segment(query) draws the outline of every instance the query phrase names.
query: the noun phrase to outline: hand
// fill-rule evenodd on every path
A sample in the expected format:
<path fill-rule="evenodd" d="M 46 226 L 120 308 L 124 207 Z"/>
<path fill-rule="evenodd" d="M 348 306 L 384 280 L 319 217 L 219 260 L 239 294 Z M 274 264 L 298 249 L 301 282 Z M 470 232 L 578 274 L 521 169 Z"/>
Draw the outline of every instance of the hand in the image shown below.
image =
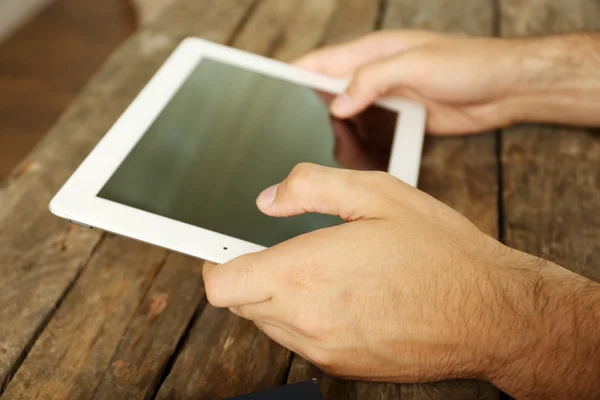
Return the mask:
<path fill-rule="evenodd" d="M 356 114 L 382 96 L 401 96 L 411 98 L 425 105 L 428 111 L 428 132 L 434 134 L 470 134 L 504 127 L 519 122 L 542 122 L 581 125 L 600 125 L 600 103 L 597 95 L 600 79 L 598 56 L 600 52 L 600 35 L 594 34 L 532 39 L 473 38 L 419 31 L 385 31 L 369 35 L 356 41 L 319 50 L 296 61 L 297 65 L 314 71 L 351 80 L 345 96 L 340 96 L 331 106 L 332 113 L 342 119 Z"/>
<path fill-rule="evenodd" d="M 234 313 L 251 320 L 274 340 L 308 359 L 332 375 L 359 379 L 404 382 L 430 381 L 451 378 L 480 378 L 490 380 L 513 394 L 522 394 L 536 384 L 543 390 L 553 390 L 565 368 L 595 373 L 600 370 L 585 365 L 591 348 L 582 346 L 582 357 L 578 362 L 560 360 L 557 365 L 546 358 L 556 356 L 557 334 L 565 343 L 576 339 L 569 332 L 573 318 L 582 318 L 576 310 L 588 308 L 563 301 L 581 289 L 570 282 L 579 282 L 575 275 L 562 268 L 508 248 L 484 234 L 464 217 L 433 198 L 384 173 L 343 170 L 301 164 L 279 185 L 263 192 L 256 203 L 269 216 L 283 217 L 312 212 L 340 215 L 348 223 L 303 235 L 261 252 L 243 256 L 221 266 L 205 265 L 204 276 L 208 299 L 216 307 L 229 307 Z M 561 289 L 551 295 L 545 292 L 555 286 Z"/>
<path fill-rule="evenodd" d="M 418 381 L 478 374 L 484 366 L 472 363 L 474 344 L 479 341 L 479 328 L 467 333 L 463 322 L 473 319 L 483 301 L 477 290 L 472 290 L 472 302 L 466 303 L 460 292 L 477 285 L 487 287 L 487 258 L 498 250 L 496 243 L 476 229 L 470 222 L 441 203 L 384 173 L 341 170 L 301 164 L 278 187 L 267 190 L 258 200 L 258 207 L 269 216 L 282 217 L 311 212 L 339 215 L 349 223 L 300 236 L 263 252 L 244 256 L 224 265 L 205 268 L 205 280 L 209 302 L 219 307 L 230 307 L 234 313 L 252 320 L 273 339 L 319 365 L 327 372 L 346 377 L 401 381 Z"/>

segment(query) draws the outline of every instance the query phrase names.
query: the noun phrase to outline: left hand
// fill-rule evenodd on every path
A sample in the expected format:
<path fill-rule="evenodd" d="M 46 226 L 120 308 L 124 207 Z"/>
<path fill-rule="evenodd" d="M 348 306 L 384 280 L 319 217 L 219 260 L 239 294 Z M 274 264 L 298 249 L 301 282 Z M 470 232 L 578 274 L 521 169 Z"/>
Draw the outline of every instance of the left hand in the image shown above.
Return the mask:
<path fill-rule="evenodd" d="M 464 377 L 485 377 L 491 369 L 490 363 L 502 338 L 497 337 L 499 321 L 515 312 L 497 299 L 512 296 L 512 289 L 524 287 L 525 283 L 506 282 L 507 277 L 521 279 L 515 266 L 531 264 L 532 257 L 511 250 L 484 234 L 465 218 L 440 202 L 385 173 L 334 169 L 301 163 L 280 185 L 263 191 L 257 202 L 260 209 L 269 216 L 284 217 L 310 212 L 338 215 L 348 223 L 300 236 L 261 252 L 246 255 L 220 266 L 206 264 L 204 276 L 208 300 L 216 307 L 228 307 L 235 313 L 252 321 L 271 338 L 316 364 L 330 374 L 351 378 L 405 382 L 423 381 Z M 509 265 L 512 272 L 503 274 L 501 270 L 489 267 Z M 508 352 L 512 348 L 504 342 L 502 350 Z"/>

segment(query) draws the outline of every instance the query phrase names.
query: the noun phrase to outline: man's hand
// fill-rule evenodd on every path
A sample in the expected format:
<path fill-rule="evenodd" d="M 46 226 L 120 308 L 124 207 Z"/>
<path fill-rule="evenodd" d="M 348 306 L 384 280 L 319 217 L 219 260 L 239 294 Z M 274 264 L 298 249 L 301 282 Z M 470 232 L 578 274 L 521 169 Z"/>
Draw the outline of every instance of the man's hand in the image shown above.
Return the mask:
<path fill-rule="evenodd" d="M 600 126 L 600 34 L 558 36 L 533 39 L 474 38 L 419 31 L 384 31 L 369 35 L 356 41 L 319 50 L 297 61 L 298 66 L 329 75 L 345 78 L 351 81 L 346 94 L 338 98 L 332 105 L 332 113 L 342 119 L 354 115 L 382 96 L 401 96 L 411 98 L 426 105 L 428 112 L 428 131 L 433 134 L 469 134 L 500 128 L 519 122 L 559 123 L 586 126 Z"/>
<path fill-rule="evenodd" d="M 344 170 L 301 164 L 282 183 L 263 192 L 256 202 L 263 212 L 276 218 L 312 212 L 341 216 L 347 223 L 300 236 L 262 252 L 246 255 L 220 266 L 206 265 L 204 275 L 208 299 L 213 306 L 230 308 L 234 313 L 251 320 L 271 338 L 315 363 L 328 373 L 348 378 L 402 382 L 417 382 L 456 378 L 478 378 L 490 380 L 513 395 L 522 398 L 585 398 L 600 393 L 596 379 L 600 375 L 598 286 L 562 268 L 508 248 L 484 234 L 465 218 L 440 202 L 385 173 Z M 576 377 L 571 387 L 564 384 L 566 375 Z"/>

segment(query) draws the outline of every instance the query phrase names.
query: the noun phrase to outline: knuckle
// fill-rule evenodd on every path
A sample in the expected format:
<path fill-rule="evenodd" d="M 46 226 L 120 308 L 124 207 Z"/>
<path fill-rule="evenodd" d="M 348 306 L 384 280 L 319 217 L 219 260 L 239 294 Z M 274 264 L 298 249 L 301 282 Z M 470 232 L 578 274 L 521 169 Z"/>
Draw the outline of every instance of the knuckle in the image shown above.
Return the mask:
<path fill-rule="evenodd" d="M 289 288 L 296 291 L 305 291 L 310 288 L 310 283 L 311 283 L 307 277 L 305 272 L 293 266 L 287 268 L 283 271 L 281 275 L 283 279 L 284 284 Z"/>
<path fill-rule="evenodd" d="M 388 191 L 391 186 L 390 180 L 392 179 L 389 173 L 381 171 L 361 171 L 359 172 L 354 172 L 351 177 L 349 175 L 346 183 L 349 187 L 356 187 L 357 185 L 364 189 L 368 193 L 373 194 L 377 196 L 386 191 Z"/>
<path fill-rule="evenodd" d="M 288 188 L 293 191 L 297 191 L 301 192 L 305 189 L 308 184 L 310 177 L 313 173 L 316 166 L 310 163 L 303 162 L 298 164 L 293 168 L 288 177 L 287 182 Z"/>
<path fill-rule="evenodd" d="M 349 89 L 350 95 L 356 95 L 360 93 L 363 93 L 372 91 L 372 86 L 373 86 L 371 70 L 370 68 L 361 68 L 355 75 L 352 83 Z"/>
<path fill-rule="evenodd" d="M 390 173 L 382 171 L 373 171 L 371 176 L 367 178 L 363 176 L 363 178 L 368 184 L 373 185 L 373 188 L 377 187 L 378 188 L 384 188 L 396 183 L 397 179 L 393 177 Z"/>
<path fill-rule="evenodd" d="M 382 69 L 382 64 L 375 64 L 364 67 L 357 72 L 354 78 L 353 82 L 349 91 L 351 96 L 366 97 L 370 97 L 372 96 L 379 97 L 387 92 L 387 78 L 381 75 L 386 73 Z"/>

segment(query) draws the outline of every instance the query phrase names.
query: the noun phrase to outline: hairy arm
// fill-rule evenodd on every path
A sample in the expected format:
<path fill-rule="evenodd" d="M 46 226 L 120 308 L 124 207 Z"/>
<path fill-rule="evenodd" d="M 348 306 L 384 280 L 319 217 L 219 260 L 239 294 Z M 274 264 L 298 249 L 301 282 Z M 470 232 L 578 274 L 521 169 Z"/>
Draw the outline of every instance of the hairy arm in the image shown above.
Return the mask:
<path fill-rule="evenodd" d="M 600 126 L 600 32 L 591 32 L 529 39 L 512 39 L 519 49 L 521 66 L 521 79 L 514 89 L 514 96 L 508 96 L 505 101 L 505 105 L 513 116 L 515 122 L 530 122 L 560 124 L 580 126 Z"/>
<path fill-rule="evenodd" d="M 502 317 L 489 326 L 503 326 L 489 335 L 486 343 L 493 354 L 493 364 L 488 367 L 490 381 L 517 399 L 543 399 L 550 398 L 573 399 L 595 399 L 600 397 L 600 285 L 567 270 L 555 264 L 520 253 L 520 260 L 529 264 L 528 268 L 514 267 L 502 268 L 496 278 L 507 283 L 503 285 L 496 285 L 492 292 L 496 310 Z"/>

